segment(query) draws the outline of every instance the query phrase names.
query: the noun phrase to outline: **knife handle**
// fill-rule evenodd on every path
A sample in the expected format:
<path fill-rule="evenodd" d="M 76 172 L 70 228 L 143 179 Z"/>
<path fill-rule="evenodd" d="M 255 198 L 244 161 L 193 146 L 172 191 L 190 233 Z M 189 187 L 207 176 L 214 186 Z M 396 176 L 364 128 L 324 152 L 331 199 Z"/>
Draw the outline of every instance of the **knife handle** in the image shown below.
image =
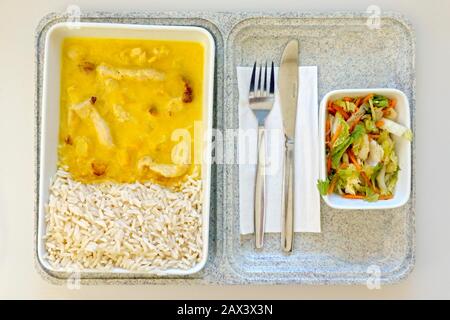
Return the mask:
<path fill-rule="evenodd" d="M 287 252 L 291 252 L 293 247 L 294 223 L 294 153 L 294 141 L 286 141 L 285 150 L 284 166 L 283 179 L 282 202 L 282 239 L 281 239 L 283 251 Z"/>
<path fill-rule="evenodd" d="M 265 181 L 265 154 L 266 150 L 265 143 L 265 130 L 263 126 L 258 126 L 258 155 L 255 187 L 254 210 L 255 240 L 255 247 L 258 249 L 262 248 L 263 246 L 265 223 L 265 198 L 266 194 Z"/>

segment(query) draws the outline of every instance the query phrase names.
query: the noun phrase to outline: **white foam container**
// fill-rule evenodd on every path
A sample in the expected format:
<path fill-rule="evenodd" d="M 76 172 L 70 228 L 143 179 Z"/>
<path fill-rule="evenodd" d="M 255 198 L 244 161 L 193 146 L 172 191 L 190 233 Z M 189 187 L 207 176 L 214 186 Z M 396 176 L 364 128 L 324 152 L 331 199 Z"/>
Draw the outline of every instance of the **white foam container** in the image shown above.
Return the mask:
<path fill-rule="evenodd" d="M 408 200 L 410 196 L 411 184 L 411 143 L 405 139 L 392 135 L 394 140 L 396 153 L 398 157 L 400 170 L 396 187 L 393 198 L 389 200 L 382 200 L 375 202 L 369 202 L 357 199 L 347 199 L 335 194 L 327 195 L 323 196 L 324 201 L 332 208 L 341 209 L 359 209 L 363 210 L 370 209 L 387 209 L 396 208 L 404 205 Z M 345 89 L 332 91 L 325 95 L 320 104 L 319 117 L 320 153 L 320 180 L 326 179 L 327 175 L 326 163 L 325 134 L 326 119 L 328 113 L 327 108 L 328 102 L 345 97 L 364 96 L 373 93 L 383 95 L 389 98 L 393 98 L 397 100 L 396 110 L 398 114 L 396 121 L 410 129 L 410 109 L 409 102 L 405 94 L 397 89 L 376 88 L 370 89 Z"/>
<path fill-rule="evenodd" d="M 203 131 L 205 135 L 203 141 L 202 173 L 203 189 L 203 209 L 202 216 L 203 253 L 201 261 L 191 269 L 185 270 L 175 269 L 150 271 L 145 273 L 159 275 L 186 275 L 196 273 L 204 267 L 207 260 L 209 236 L 209 217 L 211 166 L 211 147 L 214 75 L 215 43 L 211 34 L 205 28 L 188 26 L 163 26 L 124 24 L 96 23 L 71 23 L 66 22 L 53 25 L 46 35 L 43 77 L 43 95 L 41 108 L 42 114 L 40 148 L 39 194 L 38 215 L 38 261 L 46 271 L 55 274 L 63 272 L 72 272 L 73 270 L 54 269 L 47 261 L 43 236 L 45 232 L 45 205 L 48 201 L 50 182 L 57 170 L 57 151 L 59 127 L 61 54 L 63 40 L 68 37 L 114 38 L 127 39 L 158 40 L 191 41 L 201 43 L 204 48 L 203 116 Z M 143 273 L 142 271 L 134 272 L 122 269 L 116 269 L 106 272 L 126 274 Z M 82 273 L 98 273 L 100 270 L 83 270 Z"/>

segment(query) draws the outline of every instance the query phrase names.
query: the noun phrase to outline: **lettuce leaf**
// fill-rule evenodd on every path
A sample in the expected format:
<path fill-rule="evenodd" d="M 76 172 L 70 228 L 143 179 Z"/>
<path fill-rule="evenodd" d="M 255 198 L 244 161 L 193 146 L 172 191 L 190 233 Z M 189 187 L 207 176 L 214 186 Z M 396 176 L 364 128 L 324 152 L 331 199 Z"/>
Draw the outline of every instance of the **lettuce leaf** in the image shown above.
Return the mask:
<path fill-rule="evenodd" d="M 366 187 L 365 189 L 365 193 L 366 195 L 364 199 L 365 201 L 370 202 L 375 202 L 379 200 L 379 195 L 373 191 L 370 187 Z"/>
<path fill-rule="evenodd" d="M 395 190 L 395 188 L 398 178 L 398 174 L 399 170 L 397 170 L 392 174 L 390 174 L 390 175 L 386 177 L 387 182 L 386 183 L 387 189 L 390 194 L 393 194 Z"/>
<path fill-rule="evenodd" d="M 382 108 L 388 107 L 389 106 L 389 102 L 388 98 L 380 95 L 375 95 L 372 100 L 374 106 Z"/>
<path fill-rule="evenodd" d="M 325 194 L 326 196 L 328 192 L 329 184 L 330 180 L 328 178 L 324 180 L 318 180 L 317 183 L 317 187 L 319 191 L 320 194 L 324 196 Z"/>
<path fill-rule="evenodd" d="M 341 144 L 333 148 L 331 156 L 332 156 L 332 167 L 336 169 L 337 168 L 339 167 L 340 161 L 344 153 L 353 142 L 362 137 L 365 133 L 365 129 L 363 125 L 362 124 L 358 124 L 354 129 L 351 135 L 346 138 Z"/>
<path fill-rule="evenodd" d="M 383 167 L 383 165 L 382 163 L 378 163 L 376 166 L 372 167 L 373 166 L 367 166 L 371 169 L 366 169 L 366 171 L 365 171 L 371 181 L 373 185 L 376 185 L 376 179 L 378 175 Z"/>
<path fill-rule="evenodd" d="M 390 133 L 384 130 L 383 129 L 380 133 L 379 138 L 377 139 L 380 144 L 381 144 L 385 141 L 389 139 L 390 141 L 391 139 L 389 134 Z"/>
<path fill-rule="evenodd" d="M 357 124 L 359 125 L 356 125 L 350 137 L 352 143 L 357 139 L 361 138 L 365 133 L 366 133 L 365 128 L 362 124 Z"/>
<path fill-rule="evenodd" d="M 368 118 L 364 120 L 364 124 L 367 131 L 367 132 L 371 133 L 375 133 L 379 132 L 379 130 L 376 126 L 374 121 Z"/>
<path fill-rule="evenodd" d="M 383 163 L 378 163 L 377 165 L 373 166 L 367 164 L 363 166 L 363 170 L 374 186 L 375 184 L 376 186 L 376 178 L 383 166 Z"/>
<path fill-rule="evenodd" d="M 381 120 L 383 116 L 383 112 L 381 108 L 378 108 L 374 106 L 373 101 L 371 98 L 369 101 L 371 116 L 372 116 L 372 120 L 376 122 L 377 121 Z"/>

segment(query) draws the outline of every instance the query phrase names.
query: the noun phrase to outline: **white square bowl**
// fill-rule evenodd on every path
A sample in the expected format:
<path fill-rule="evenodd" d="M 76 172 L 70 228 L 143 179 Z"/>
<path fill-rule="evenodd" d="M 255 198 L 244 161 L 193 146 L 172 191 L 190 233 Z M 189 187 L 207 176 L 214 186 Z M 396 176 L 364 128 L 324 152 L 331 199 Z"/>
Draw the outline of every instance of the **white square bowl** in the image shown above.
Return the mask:
<path fill-rule="evenodd" d="M 56 270 L 47 262 L 43 237 L 45 233 L 45 206 L 49 198 L 49 190 L 51 179 L 57 171 L 57 151 L 59 126 L 60 92 L 61 54 L 63 40 L 69 37 L 108 38 L 158 40 L 191 41 L 202 44 L 204 49 L 203 114 L 203 131 L 204 135 L 203 144 L 202 173 L 203 193 L 202 220 L 203 252 L 201 261 L 191 269 L 185 270 L 175 269 L 145 272 L 152 275 L 186 275 L 198 272 L 205 266 L 208 251 L 210 187 L 211 173 L 211 146 L 214 76 L 215 44 L 213 37 L 206 29 L 200 27 L 182 26 L 163 26 L 99 23 L 79 23 L 73 24 L 64 22 L 53 25 L 47 33 L 45 41 L 45 49 L 43 79 L 43 92 L 41 109 L 42 115 L 39 156 L 40 161 L 39 180 L 38 227 L 37 252 L 38 261 L 45 270 L 54 274 L 71 272 L 73 270 Z M 134 272 L 118 268 L 108 272 L 124 275 L 142 274 L 143 272 Z M 83 270 L 82 273 L 106 273 L 101 271 L 93 270 Z"/>
<path fill-rule="evenodd" d="M 322 196 L 324 200 L 330 207 L 338 209 L 350 209 L 354 210 L 358 209 L 362 210 L 371 209 L 387 209 L 396 208 L 404 205 L 408 200 L 410 196 L 411 182 L 411 143 L 405 139 L 391 135 L 395 143 L 395 150 L 398 156 L 400 169 L 399 176 L 393 198 L 388 200 L 382 200 L 375 202 L 369 202 L 357 199 L 347 199 L 335 194 Z M 346 96 L 352 97 L 357 96 L 364 96 L 373 93 L 383 95 L 389 98 L 393 98 L 397 100 L 396 110 L 398 114 L 396 121 L 410 129 L 410 109 L 409 102 L 405 94 L 397 89 L 376 88 L 370 89 L 345 89 L 332 91 L 325 95 L 320 104 L 319 117 L 320 158 L 320 179 L 323 180 L 327 178 L 325 139 L 325 130 L 327 114 L 327 105 L 330 100 L 340 99 Z"/>

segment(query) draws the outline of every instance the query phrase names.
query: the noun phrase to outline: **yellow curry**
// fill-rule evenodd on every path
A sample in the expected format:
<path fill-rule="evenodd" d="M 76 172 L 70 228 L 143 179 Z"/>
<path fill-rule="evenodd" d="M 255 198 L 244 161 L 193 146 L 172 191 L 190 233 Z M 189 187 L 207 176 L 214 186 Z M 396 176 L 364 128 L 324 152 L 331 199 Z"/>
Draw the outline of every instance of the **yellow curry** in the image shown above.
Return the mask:
<path fill-rule="evenodd" d="M 59 142 L 59 157 L 60 165 L 68 170 L 74 179 L 84 182 L 94 182 L 106 180 L 119 182 L 152 181 L 167 184 L 179 181 L 187 174 L 193 170 L 194 130 L 195 123 L 202 120 L 202 97 L 204 50 L 202 44 L 193 42 L 115 39 L 69 38 L 64 41 L 62 51 L 60 131 Z M 173 133 L 180 129 L 190 134 L 193 139 L 180 141 L 180 136 Z"/>

